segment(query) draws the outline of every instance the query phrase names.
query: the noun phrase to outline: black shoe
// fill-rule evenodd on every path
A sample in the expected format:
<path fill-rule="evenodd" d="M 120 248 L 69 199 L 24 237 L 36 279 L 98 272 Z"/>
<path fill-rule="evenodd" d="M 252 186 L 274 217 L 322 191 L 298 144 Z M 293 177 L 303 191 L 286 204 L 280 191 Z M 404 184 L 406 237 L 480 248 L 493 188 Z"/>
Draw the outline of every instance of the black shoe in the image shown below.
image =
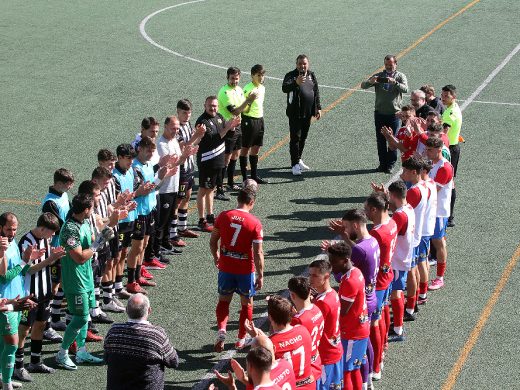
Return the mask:
<path fill-rule="evenodd" d="M 415 321 L 416 319 L 416 315 L 415 313 L 411 314 L 407 311 L 405 311 L 404 316 L 404 321 L 406 322 Z"/>
<path fill-rule="evenodd" d="M 454 219 L 451 216 L 448 220 L 447 225 L 447 227 L 455 227 Z"/>
<path fill-rule="evenodd" d="M 377 172 L 383 172 L 385 171 L 385 167 L 381 165 L 379 165 L 376 169 Z"/>
<path fill-rule="evenodd" d="M 393 167 L 387 167 L 383 169 L 383 172 L 387 174 L 391 174 L 393 170 Z"/>
<path fill-rule="evenodd" d="M 418 313 L 419 312 L 419 308 L 418 303 L 416 303 L 414 309 L 414 314 Z"/>
<path fill-rule="evenodd" d="M 257 182 L 257 184 L 267 184 L 270 182 L 266 179 L 263 179 L 257 176 L 255 177 L 253 177 L 251 178 Z"/>
<path fill-rule="evenodd" d="M 92 333 L 97 334 L 99 333 L 99 331 L 92 322 L 89 322 L 88 325 L 88 331 L 89 329 Z"/>
<path fill-rule="evenodd" d="M 215 199 L 223 201 L 228 201 L 231 199 L 225 193 L 223 189 L 218 189 L 214 197 Z"/>
<path fill-rule="evenodd" d="M 405 341 L 405 333 L 404 328 L 401 335 L 398 335 L 394 330 L 392 326 L 389 331 L 388 338 L 388 342 L 400 342 Z"/>
<path fill-rule="evenodd" d="M 111 324 L 115 322 L 111 318 L 110 319 L 106 313 L 102 313 L 96 316 L 91 316 L 92 322 L 94 323 L 107 324 Z"/>

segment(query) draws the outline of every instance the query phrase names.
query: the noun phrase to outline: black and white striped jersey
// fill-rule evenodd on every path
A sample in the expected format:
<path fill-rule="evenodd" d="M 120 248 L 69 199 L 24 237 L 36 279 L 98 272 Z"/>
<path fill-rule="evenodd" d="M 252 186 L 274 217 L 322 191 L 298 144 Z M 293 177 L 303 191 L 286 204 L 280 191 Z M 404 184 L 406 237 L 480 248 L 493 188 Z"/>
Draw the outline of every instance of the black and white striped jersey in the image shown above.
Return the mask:
<path fill-rule="evenodd" d="M 25 276 L 25 290 L 34 296 L 35 300 L 39 301 L 52 298 L 52 294 L 51 273 L 50 266 L 46 266 L 39 271 L 32 274 L 28 273 Z M 39 239 L 30 231 L 21 237 L 18 243 L 20 251 L 22 254 L 29 245 L 37 245 L 37 249 L 46 249 L 45 254 L 38 259 L 34 260 L 32 264 L 37 264 L 46 259 L 51 255 L 51 242 L 47 239 Z"/>

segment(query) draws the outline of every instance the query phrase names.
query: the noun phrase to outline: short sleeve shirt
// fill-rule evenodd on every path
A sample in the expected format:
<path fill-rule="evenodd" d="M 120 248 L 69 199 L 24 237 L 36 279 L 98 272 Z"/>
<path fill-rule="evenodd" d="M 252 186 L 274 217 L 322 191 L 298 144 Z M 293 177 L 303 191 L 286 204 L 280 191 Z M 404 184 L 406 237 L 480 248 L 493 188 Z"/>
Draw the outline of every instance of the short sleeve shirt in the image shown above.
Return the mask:
<path fill-rule="evenodd" d="M 367 338 L 370 332 L 370 324 L 365 297 L 365 281 L 361 272 L 358 268 L 354 267 L 343 276 L 340 283 L 339 292 L 340 299 L 352 303 L 348 312 L 344 315 L 340 316 L 340 322 L 341 338 L 345 340 L 357 340 Z"/>
<path fill-rule="evenodd" d="M 224 118 L 227 121 L 231 120 L 234 116 L 232 112 L 230 112 L 229 107 L 232 106 L 236 108 L 240 106 L 244 103 L 245 99 L 244 93 L 241 87 L 238 86 L 234 87 L 230 87 L 228 83 L 219 90 L 217 97 L 218 101 L 218 111 Z"/>
<path fill-rule="evenodd" d="M 246 98 L 248 97 L 250 93 L 254 91 L 257 95 L 257 97 L 250 105 L 249 110 L 243 112 L 243 115 L 254 118 L 261 118 L 264 116 L 263 109 L 265 94 L 265 86 L 260 84 L 259 86 L 255 86 L 252 81 L 244 87 L 243 91 Z"/>
<path fill-rule="evenodd" d="M 459 140 L 458 140 L 461 129 L 462 123 L 462 113 L 459 106 L 455 101 L 450 106 L 446 107 L 444 112 L 442 115 L 442 122 L 450 125 L 447 135 L 449 140 L 449 145 L 455 145 L 459 143 Z"/>
<path fill-rule="evenodd" d="M 82 264 L 76 263 L 70 255 L 70 250 L 80 247 L 84 250 L 90 248 L 92 241 L 92 232 L 88 220 L 79 222 L 70 217 L 63 226 L 60 232 L 60 245 L 66 250 L 66 255 L 61 259 L 62 279 L 62 283 L 65 294 L 81 294 L 93 291 L 94 287 L 91 259 Z"/>
<path fill-rule="evenodd" d="M 200 124 L 204 124 L 206 128 L 205 135 L 200 139 L 199 146 L 197 153 L 197 163 L 200 168 L 212 168 L 216 169 L 223 168 L 225 165 L 224 155 L 225 149 L 225 140 L 219 134 L 225 125 L 225 121 L 222 115 L 218 113 L 213 117 L 205 112 L 196 120 L 196 126 Z"/>

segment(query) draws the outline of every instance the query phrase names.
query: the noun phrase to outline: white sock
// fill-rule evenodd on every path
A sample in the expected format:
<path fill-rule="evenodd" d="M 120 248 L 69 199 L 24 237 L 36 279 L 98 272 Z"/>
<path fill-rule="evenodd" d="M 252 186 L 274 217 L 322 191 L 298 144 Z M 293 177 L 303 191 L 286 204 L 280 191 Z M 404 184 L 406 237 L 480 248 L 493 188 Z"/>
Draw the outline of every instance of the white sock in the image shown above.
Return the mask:
<path fill-rule="evenodd" d="M 87 353 L 87 351 L 86 346 L 83 346 L 79 348 L 78 352 Z"/>
<path fill-rule="evenodd" d="M 402 335 L 403 331 L 403 327 L 401 326 L 397 326 L 399 327 L 394 326 L 394 328 L 393 328 L 395 333 L 399 335 Z"/>
<path fill-rule="evenodd" d="M 414 309 L 412 309 L 406 308 L 406 312 L 410 314 L 413 314 L 414 313 Z"/>

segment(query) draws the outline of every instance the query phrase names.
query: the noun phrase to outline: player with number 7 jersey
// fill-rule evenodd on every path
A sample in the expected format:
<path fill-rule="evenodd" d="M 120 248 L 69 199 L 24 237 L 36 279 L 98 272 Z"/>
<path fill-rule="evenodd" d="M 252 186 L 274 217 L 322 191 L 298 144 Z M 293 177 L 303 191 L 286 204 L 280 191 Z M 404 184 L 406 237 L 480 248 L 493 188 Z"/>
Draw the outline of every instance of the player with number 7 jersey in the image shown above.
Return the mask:
<path fill-rule="evenodd" d="M 238 340 L 235 344 L 236 349 L 242 349 L 246 342 L 246 320 L 252 321 L 253 307 L 253 297 L 258 289 L 262 289 L 264 261 L 262 245 L 263 239 L 262 223 L 250 213 L 255 203 L 258 186 L 254 180 L 246 180 L 237 197 L 238 207 L 233 210 L 223 211 L 216 219 L 210 240 L 210 248 L 215 264 L 219 271 L 218 276 L 218 287 L 219 299 L 216 309 L 216 314 L 218 334 L 214 347 L 216 352 L 221 352 L 224 348 L 227 324 L 229 317 L 229 307 L 234 293 L 239 294 L 241 301 L 241 308 L 239 322 Z M 257 274 L 255 280 L 255 269 Z"/>

